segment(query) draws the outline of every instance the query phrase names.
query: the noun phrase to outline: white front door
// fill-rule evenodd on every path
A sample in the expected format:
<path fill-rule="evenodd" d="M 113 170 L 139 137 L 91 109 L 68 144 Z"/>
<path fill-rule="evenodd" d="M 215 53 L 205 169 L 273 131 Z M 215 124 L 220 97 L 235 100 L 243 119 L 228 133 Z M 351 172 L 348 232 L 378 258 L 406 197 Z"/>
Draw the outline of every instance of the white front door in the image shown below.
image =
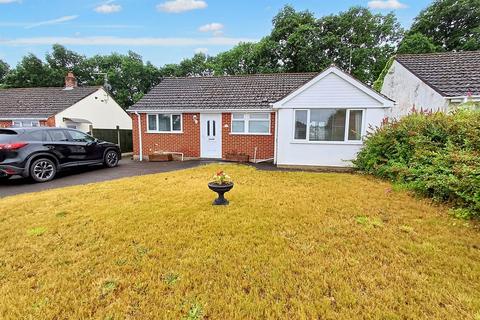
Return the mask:
<path fill-rule="evenodd" d="M 201 114 L 200 117 L 201 127 L 200 125 L 201 135 L 201 158 L 222 158 L 222 128 L 221 123 L 222 119 L 221 114 Z"/>

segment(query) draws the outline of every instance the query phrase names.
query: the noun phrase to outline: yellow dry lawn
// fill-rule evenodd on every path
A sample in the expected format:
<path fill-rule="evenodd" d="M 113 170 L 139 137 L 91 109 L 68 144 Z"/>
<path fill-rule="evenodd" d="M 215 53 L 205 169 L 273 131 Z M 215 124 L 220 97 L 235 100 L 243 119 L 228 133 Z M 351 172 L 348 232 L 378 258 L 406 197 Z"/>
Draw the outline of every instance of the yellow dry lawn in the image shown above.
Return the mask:
<path fill-rule="evenodd" d="M 480 231 L 476 223 L 457 220 L 449 216 L 446 208 L 438 207 L 399 191 L 389 191 L 391 185 L 371 178 L 350 174 L 258 171 L 248 166 L 217 164 L 176 172 L 139 177 L 0 199 L 0 318 L 5 319 L 357 319 L 480 319 Z M 211 207 L 214 194 L 205 185 L 214 172 L 223 168 L 236 180 L 235 188 L 228 194 L 231 204 L 227 207 Z"/>

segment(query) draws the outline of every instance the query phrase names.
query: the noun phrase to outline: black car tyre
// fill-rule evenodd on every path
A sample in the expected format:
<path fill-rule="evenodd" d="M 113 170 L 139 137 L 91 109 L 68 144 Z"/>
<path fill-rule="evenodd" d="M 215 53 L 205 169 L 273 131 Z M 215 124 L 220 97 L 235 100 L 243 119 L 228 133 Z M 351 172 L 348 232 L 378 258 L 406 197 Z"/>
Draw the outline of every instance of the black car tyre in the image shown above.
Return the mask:
<path fill-rule="evenodd" d="M 30 167 L 30 175 L 33 180 L 40 183 L 45 182 L 52 180 L 55 176 L 57 172 L 56 164 L 52 160 L 45 158 L 40 158 L 33 161 Z"/>
<path fill-rule="evenodd" d="M 109 168 L 112 168 L 117 166 L 119 161 L 119 155 L 117 151 L 113 150 L 110 150 L 106 152 L 104 158 L 104 165 Z"/>

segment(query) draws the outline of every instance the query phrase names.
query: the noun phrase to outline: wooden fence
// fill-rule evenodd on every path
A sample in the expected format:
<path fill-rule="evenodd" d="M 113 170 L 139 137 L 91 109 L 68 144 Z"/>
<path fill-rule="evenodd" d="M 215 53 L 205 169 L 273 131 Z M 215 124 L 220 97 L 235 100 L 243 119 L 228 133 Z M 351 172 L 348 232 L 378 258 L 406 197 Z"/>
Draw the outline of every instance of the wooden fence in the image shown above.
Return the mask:
<path fill-rule="evenodd" d="M 131 152 L 133 151 L 133 143 L 132 130 L 124 129 L 120 129 L 117 125 L 117 129 L 97 129 L 93 128 L 92 133 L 93 136 L 98 139 L 118 144 L 120 146 L 122 153 Z"/>

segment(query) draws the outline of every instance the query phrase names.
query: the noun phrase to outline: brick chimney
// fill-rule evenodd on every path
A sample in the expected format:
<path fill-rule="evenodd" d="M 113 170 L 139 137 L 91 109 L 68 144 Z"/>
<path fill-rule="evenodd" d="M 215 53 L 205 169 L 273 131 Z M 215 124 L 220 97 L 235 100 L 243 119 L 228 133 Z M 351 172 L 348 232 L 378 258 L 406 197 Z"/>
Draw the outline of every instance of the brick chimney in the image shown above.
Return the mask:
<path fill-rule="evenodd" d="M 65 78 L 65 89 L 72 89 L 76 87 L 77 87 L 77 82 L 76 78 L 72 72 L 68 72 L 67 76 Z"/>

